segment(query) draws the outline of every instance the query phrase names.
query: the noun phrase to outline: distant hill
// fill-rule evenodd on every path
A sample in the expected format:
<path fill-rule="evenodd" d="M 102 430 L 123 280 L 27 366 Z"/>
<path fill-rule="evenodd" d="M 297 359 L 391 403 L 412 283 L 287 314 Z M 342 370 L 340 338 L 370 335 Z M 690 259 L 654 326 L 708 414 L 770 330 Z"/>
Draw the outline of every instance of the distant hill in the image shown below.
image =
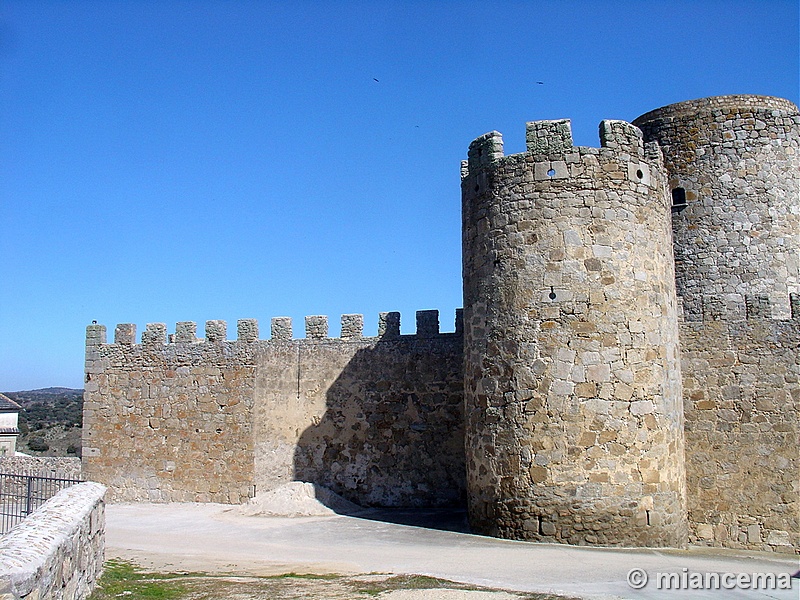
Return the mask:
<path fill-rule="evenodd" d="M 47 456 L 80 456 L 80 448 L 83 400 L 83 390 L 61 387 L 50 387 L 36 390 L 2 392 L 23 407 L 19 417 L 19 427 L 21 434 L 16 445 L 19 451 L 34 455 Z"/>

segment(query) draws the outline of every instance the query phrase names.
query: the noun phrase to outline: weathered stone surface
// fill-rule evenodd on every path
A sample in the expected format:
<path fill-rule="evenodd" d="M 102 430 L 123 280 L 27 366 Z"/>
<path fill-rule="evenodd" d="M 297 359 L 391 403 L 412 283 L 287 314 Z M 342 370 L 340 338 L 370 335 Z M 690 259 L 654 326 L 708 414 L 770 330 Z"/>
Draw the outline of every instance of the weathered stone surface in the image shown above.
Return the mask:
<path fill-rule="evenodd" d="M 427 311 L 421 322 L 423 335 L 399 336 L 399 315 L 388 320 L 390 328 L 397 325 L 397 334 L 364 339 L 362 315 L 348 315 L 344 339 L 327 339 L 327 317 L 308 318 L 309 339 L 286 339 L 288 321 L 273 319 L 273 340 L 252 340 L 257 323 L 240 320 L 238 341 L 224 341 L 222 326 L 209 328 L 218 333 L 205 341 L 176 341 L 154 347 L 144 344 L 92 344 L 94 372 L 89 372 L 84 404 L 83 464 L 85 477 L 108 484 L 110 501 L 208 501 L 241 504 L 260 490 L 267 490 L 296 479 L 318 483 L 363 506 L 428 506 L 462 504 L 464 496 L 462 340 L 460 334 L 438 333 L 438 311 Z"/>
<path fill-rule="evenodd" d="M 86 482 L 62 490 L 0 539 L 0 593 L 10 600 L 32 599 L 43 600 L 73 599 L 82 600 L 90 595 L 102 568 L 104 557 L 104 485 Z"/>
<path fill-rule="evenodd" d="M 800 504 L 797 485 L 800 466 L 798 411 L 800 407 L 800 366 L 797 297 L 800 285 L 800 121 L 797 107 L 784 99 L 754 96 L 727 96 L 679 103 L 650 112 L 633 121 L 643 129 L 645 139 L 658 142 L 663 151 L 671 188 L 686 204 L 674 207 L 672 216 L 678 292 L 686 315 L 680 335 L 686 422 L 686 458 L 692 543 L 778 551 L 787 534 L 795 548 L 800 549 Z M 697 523 L 713 524 L 713 536 L 699 530 Z"/>
<path fill-rule="evenodd" d="M 479 532 L 506 537 L 588 544 L 678 546 L 685 543 L 687 532 L 684 477 L 682 412 L 677 317 L 666 176 L 660 162 L 646 156 L 639 130 L 627 123 L 609 120 L 601 125 L 601 149 L 566 146 L 568 121 L 527 124 L 530 151 L 470 165 L 462 182 L 465 339 L 465 401 L 468 498 L 471 524 Z M 483 137 L 472 143 L 470 157 L 495 139 Z M 540 527 L 531 529 L 523 524 L 539 519 Z"/>
<path fill-rule="evenodd" d="M 754 310 L 771 310 L 776 318 L 790 317 L 789 294 L 800 292 L 800 212 L 797 205 L 800 192 L 800 116 L 795 105 L 784 99 L 755 96 L 724 96 L 674 104 L 645 114 L 633 122 L 643 129 L 645 139 L 657 141 L 663 151 L 671 190 L 678 190 L 685 199 L 685 207 L 673 213 L 677 290 L 692 313 L 702 310 L 702 298 L 708 296 L 732 300 L 744 309 L 744 296 L 761 297 L 766 304 L 747 304 Z"/>
<path fill-rule="evenodd" d="M 687 321 L 681 324 L 681 341 L 686 423 L 686 460 L 689 507 L 692 522 L 713 523 L 716 527 L 714 536 L 704 535 L 690 523 L 690 542 L 710 545 L 761 550 L 777 550 L 778 546 L 791 545 L 800 549 L 800 501 L 797 490 L 800 461 L 798 412 L 800 407 L 800 327 L 797 320 L 758 319 L 737 322 Z M 727 349 L 724 360 L 719 360 L 721 348 Z M 739 531 L 747 531 L 746 539 L 739 539 Z"/>
<path fill-rule="evenodd" d="M 7 473 L 44 476 L 68 479 L 81 479 L 81 459 L 74 457 L 46 457 L 24 456 L 1 456 L 0 461 L 0 471 Z"/>
<path fill-rule="evenodd" d="M 460 504 L 464 496 L 464 478 L 461 338 L 449 333 L 435 337 L 403 336 L 394 339 L 364 338 L 344 343 L 335 339 L 313 344 L 299 339 L 284 347 L 263 346 L 257 367 L 254 415 L 256 490 L 270 489 L 292 480 L 315 482 L 362 506 L 431 506 Z"/>
<path fill-rule="evenodd" d="M 84 397 L 83 460 L 84 478 L 109 485 L 109 500 L 242 502 L 252 495 L 253 464 L 252 457 L 252 410 L 256 344 L 249 342 L 230 342 L 216 338 L 225 331 L 217 322 L 210 322 L 206 332 L 213 340 L 201 342 L 176 342 L 157 346 L 112 344 L 95 346 L 97 368 L 86 374 L 87 385 Z"/>

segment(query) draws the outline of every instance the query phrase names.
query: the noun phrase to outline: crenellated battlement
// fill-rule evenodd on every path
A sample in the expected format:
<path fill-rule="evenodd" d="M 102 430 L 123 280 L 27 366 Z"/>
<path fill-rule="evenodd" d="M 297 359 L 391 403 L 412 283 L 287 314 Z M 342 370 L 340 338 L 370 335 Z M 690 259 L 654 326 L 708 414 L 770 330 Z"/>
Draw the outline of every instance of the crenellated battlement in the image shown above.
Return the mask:
<path fill-rule="evenodd" d="M 293 338 L 292 317 L 275 317 L 271 319 L 270 341 L 283 342 L 299 339 L 312 342 L 327 340 L 349 341 L 378 339 L 385 340 L 414 337 L 423 338 L 435 338 L 439 336 L 461 336 L 463 332 L 463 309 L 455 309 L 455 332 L 440 332 L 439 310 L 421 310 L 416 312 L 416 333 L 400 334 L 400 312 L 383 312 L 378 315 L 378 336 L 368 337 L 363 335 L 364 317 L 360 314 L 341 314 L 341 333 L 339 338 L 329 338 L 329 325 L 327 315 L 305 316 L 305 338 Z M 227 335 L 227 322 L 223 320 L 210 320 L 205 322 L 205 338 L 197 337 L 197 322 L 187 321 L 176 323 L 175 333 L 168 333 L 166 323 L 148 323 L 141 335 L 140 343 L 144 346 L 155 346 L 173 344 L 221 343 L 229 341 Z M 239 319 L 237 323 L 237 342 L 249 343 L 260 341 L 259 334 L 258 319 Z M 115 325 L 113 343 L 120 346 L 132 346 L 137 344 L 137 328 L 135 324 L 124 323 Z M 91 347 L 107 344 L 106 325 L 90 324 L 86 331 L 86 346 Z"/>
<path fill-rule="evenodd" d="M 784 299 L 775 300 L 766 296 L 741 295 L 737 294 L 721 295 L 706 295 L 678 296 L 679 309 L 678 314 L 685 321 L 689 322 L 712 321 L 725 321 L 732 322 L 749 320 L 800 321 L 800 294 L 790 293 L 789 298 L 791 316 L 787 319 L 775 310 L 776 304 L 781 306 L 786 304 Z"/>
<path fill-rule="evenodd" d="M 545 120 L 526 123 L 526 142 L 527 152 L 534 154 L 564 154 L 572 149 L 573 143 L 570 119 Z"/>
<path fill-rule="evenodd" d="M 496 173 L 506 168 L 526 167 L 521 175 L 525 181 L 545 185 L 550 182 L 566 183 L 570 179 L 598 182 L 602 180 L 621 182 L 627 181 L 656 188 L 663 186 L 664 176 L 654 177 L 655 172 L 662 173 L 663 156 L 657 143 L 644 143 L 642 132 L 635 126 L 622 120 L 603 120 L 599 126 L 600 147 L 574 146 L 569 119 L 535 121 L 526 123 L 526 152 L 504 155 L 502 134 L 496 131 L 489 132 L 475 139 L 469 146 L 467 160 L 461 163 L 462 188 L 467 195 L 481 194 L 487 189 L 486 172 Z"/>

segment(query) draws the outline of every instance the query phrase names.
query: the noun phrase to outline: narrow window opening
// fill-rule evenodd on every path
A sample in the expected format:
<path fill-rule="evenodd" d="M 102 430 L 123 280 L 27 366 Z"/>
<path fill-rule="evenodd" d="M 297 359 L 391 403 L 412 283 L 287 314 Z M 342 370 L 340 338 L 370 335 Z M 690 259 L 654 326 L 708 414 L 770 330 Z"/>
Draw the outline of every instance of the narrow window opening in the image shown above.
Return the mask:
<path fill-rule="evenodd" d="M 672 190 L 672 212 L 680 212 L 687 207 L 686 197 L 686 190 L 682 187 L 677 187 Z"/>
<path fill-rule="evenodd" d="M 637 178 L 642 179 L 644 176 L 643 171 L 640 169 L 636 171 L 636 174 Z"/>

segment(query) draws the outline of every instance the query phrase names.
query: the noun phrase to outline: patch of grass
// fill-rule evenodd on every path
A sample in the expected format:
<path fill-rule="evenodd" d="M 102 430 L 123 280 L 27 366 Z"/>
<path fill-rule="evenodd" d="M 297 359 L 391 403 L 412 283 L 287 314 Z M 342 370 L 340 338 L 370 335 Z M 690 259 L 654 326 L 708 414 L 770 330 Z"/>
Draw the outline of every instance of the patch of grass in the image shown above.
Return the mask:
<path fill-rule="evenodd" d="M 338 574 L 315 574 L 311 573 L 301 574 L 290 572 L 290 573 L 266 576 L 262 576 L 259 578 L 269 580 L 294 578 L 312 580 L 337 580 L 342 579 L 343 576 Z"/>
<path fill-rule="evenodd" d="M 104 566 L 104 573 L 89 600 L 215 600 L 233 598 L 239 600 L 296 600 L 302 598 L 314 598 L 320 600 L 346 598 L 350 600 L 373 598 L 385 592 L 396 590 L 458 589 L 469 590 L 500 591 L 451 581 L 423 575 L 395 575 L 375 573 L 364 576 L 351 576 L 338 574 L 288 573 L 269 576 L 250 576 L 218 575 L 191 572 L 153 573 L 144 572 L 134 564 L 119 560 L 108 560 Z M 515 592 L 519 597 L 534 600 L 567 600 L 562 597 L 552 595 Z"/>
<path fill-rule="evenodd" d="M 437 589 L 441 588 L 458 589 L 481 589 L 455 582 L 422 575 L 399 575 L 386 578 L 386 579 L 359 583 L 357 587 L 357 592 L 372 596 L 376 596 L 383 592 L 395 590 L 422 589 Z"/>
<path fill-rule="evenodd" d="M 448 589 L 499 592 L 504 590 L 466 584 L 424 575 L 398 575 L 372 581 L 360 581 L 354 588 L 356 592 L 368 596 L 376 597 L 384 592 L 396 590 L 409 590 Z M 577 600 L 577 599 L 547 594 L 530 593 L 514 591 L 514 595 L 531 600 Z"/>
<path fill-rule="evenodd" d="M 105 563 L 104 572 L 99 580 L 96 588 L 89 600 L 109 600 L 121 598 L 128 600 L 175 600 L 184 596 L 187 590 L 184 586 L 172 579 L 168 581 L 163 581 L 164 577 L 152 574 L 143 573 L 132 564 L 122 561 L 110 560 Z"/>

